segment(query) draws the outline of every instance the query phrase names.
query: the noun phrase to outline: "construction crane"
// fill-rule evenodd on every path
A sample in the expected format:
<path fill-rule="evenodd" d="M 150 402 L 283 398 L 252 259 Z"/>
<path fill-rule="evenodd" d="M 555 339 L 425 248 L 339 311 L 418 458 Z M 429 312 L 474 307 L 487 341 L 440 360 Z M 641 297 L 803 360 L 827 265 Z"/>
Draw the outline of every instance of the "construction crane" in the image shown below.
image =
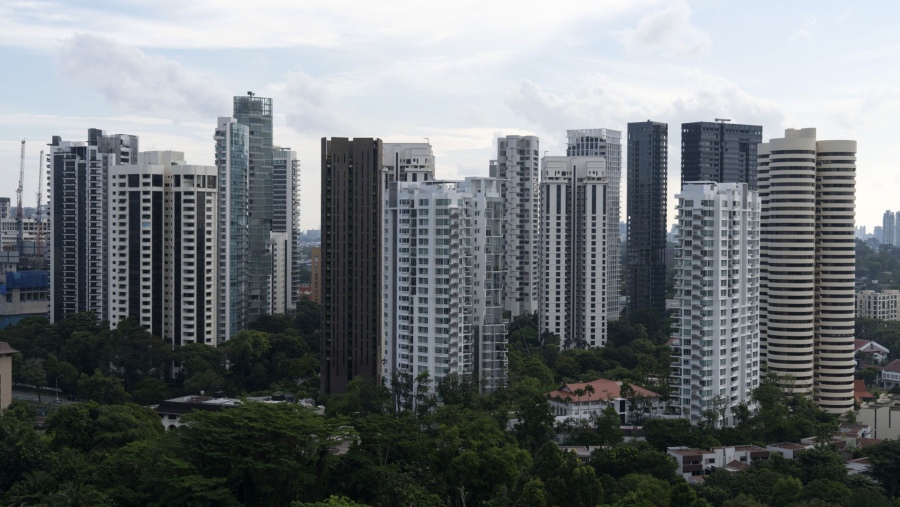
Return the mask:
<path fill-rule="evenodd" d="M 17 231 L 17 248 L 20 256 L 23 256 L 23 229 L 24 215 L 22 199 L 23 194 L 24 174 L 24 165 L 26 140 L 22 139 L 21 143 L 20 164 L 20 175 L 18 187 L 16 192 L 17 196 L 17 211 L 16 215 Z"/>
<path fill-rule="evenodd" d="M 42 150 L 39 157 L 39 177 L 38 190 L 36 195 L 37 199 L 36 201 L 37 205 L 35 217 L 36 219 L 36 250 L 35 254 L 37 261 L 42 264 L 43 252 L 43 221 L 42 198 L 43 194 L 44 158 L 44 151 Z"/>

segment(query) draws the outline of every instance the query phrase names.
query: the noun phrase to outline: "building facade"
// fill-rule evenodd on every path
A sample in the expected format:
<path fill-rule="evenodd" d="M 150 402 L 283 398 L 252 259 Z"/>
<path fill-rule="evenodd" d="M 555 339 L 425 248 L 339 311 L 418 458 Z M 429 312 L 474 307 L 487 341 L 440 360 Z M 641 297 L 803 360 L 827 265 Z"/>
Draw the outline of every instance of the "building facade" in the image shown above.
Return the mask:
<path fill-rule="evenodd" d="M 784 136 L 759 145 L 759 183 L 762 206 L 761 225 L 761 345 L 768 369 L 783 376 L 787 391 L 811 396 L 821 408 L 836 414 L 844 414 L 853 407 L 855 244 L 854 238 L 856 141 L 817 141 L 815 129 L 787 129 Z"/>
<path fill-rule="evenodd" d="M 384 228 L 382 216 L 384 185 L 382 173 L 382 140 L 369 138 L 323 138 L 321 155 L 322 285 L 322 352 L 321 391 L 327 394 L 344 392 L 348 383 L 359 376 L 378 382 L 382 375 L 382 359 L 381 339 L 383 331 L 382 232 Z"/>
<path fill-rule="evenodd" d="M 665 258 L 667 219 L 667 127 L 666 123 L 648 122 L 628 123 L 628 174 L 627 217 L 628 236 L 626 264 L 628 312 L 650 309 L 665 314 L 665 285 L 666 271 Z"/>
<path fill-rule="evenodd" d="M 484 391 L 492 391 L 506 384 L 506 326 L 503 317 L 503 271 L 502 240 L 503 200 L 500 193 L 502 182 L 488 178 L 470 178 L 463 182 L 405 182 L 391 183 L 385 202 L 384 267 L 384 326 L 385 376 L 392 384 L 398 382 L 410 385 L 417 375 L 427 371 L 435 384 L 449 374 L 477 377 Z"/>
<path fill-rule="evenodd" d="M 539 206 L 539 139 L 534 136 L 508 136 L 498 139 L 497 160 L 490 163 L 490 177 L 505 180 L 503 191 L 505 211 L 504 227 L 506 279 L 505 310 L 510 312 L 513 317 L 537 312 L 538 282 L 540 274 L 538 262 Z"/>
<path fill-rule="evenodd" d="M 48 237 L 50 264 L 50 322 L 60 321 L 66 314 L 93 311 L 101 321 L 109 319 L 107 290 L 109 267 L 107 262 L 108 172 L 115 165 L 137 163 L 138 137 L 129 135 L 107 135 L 99 129 L 89 129 L 87 142 L 64 141 L 58 136 L 53 136 L 50 146 L 49 190 L 47 219 L 50 224 Z"/>
<path fill-rule="evenodd" d="M 675 257 L 675 280 L 678 318 L 672 342 L 673 405 L 680 408 L 681 414 L 695 424 L 705 419 L 708 409 L 718 413 L 716 425 L 732 426 L 735 422 L 731 408 L 743 403 L 754 409 L 751 392 L 760 382 L 759 296 L 760 260 L 760 203 L 756 192 L 749 190 L 747 183 L 687 182 L 677 196 L 678 230 Z"/>
<path fill-rule="evenodd" d="M 310 300 L 321 305 L 322 291 L 322 266 L 321 247 L 311 247 L 310 254 Z"/>
<path fill-rule="evenodd" d="M 222 343 L 247 326 L 249 246 L 249 128 L 231 117 L 219 117 L 214 136 L 216 146 L 215 151 L 218 170 L 217 264 L 217 342 Z"/>
<path fill-rule="evenodd" d="M 747 183 L 750 190 L 757 190 L 757 147 L 762 141 L 762 126 L 730 123 L 726 121 L 682 123 L 681 168 L 681 184 L 683 189 L 687 182 Z"/>
<path fill-rule="evenodd" d="M 435 159 L 432 147 L 429 143 L 383 143 L 383 169 L 385 177 L 385 189 L 392 182 L 426 182 L 435 180 Z"/>
<path fill-rule="evenodd" d="M 295 152 L 288 148 L 274 147 L 273 152 L 273 201 L 272 242 L 284 242 L 282 259 L 273 259 L 273 266 L 281 266 L 280 270 L 272 272 L 272 280 L 281 286 L 277 288 L 271 288 L 271 297 L 275 298 L 269 305 L 275 313 L 283 313 L 295 309 L 299 300 L 301 260 L 300 245 L 300 163 Z"/>
<path fill-rule="evenodd" d="M 603 157 L 544 157 L 542 161 L 540 255 L 539 329 L 542 337 L 545 331 L 559 336 L 561 348 L 593 348 L 605 346 L 607 329 L 607 241 L 608 221 L 606 165 Z"/>
<path fill-rule="evenodd" d="M 7 342 L 0 342 L 0 411 L 6 409 L 12 401 L 12 387 L 13 383 L 12 376 L 13 368 L 12 357 L 18 351 L 9 346 Z"/>
<path fill-rule="evenodd" d="M 620 226 L 621 213 L 620 209 L 622 166 L 621 132 L 609 129 L 581 129 L 567 131 L 568 142 L 566 155 L 581 157 L 603 157 L 606 163 L 607 197 L 607 228 L 606 235 L 607 267 L 606 272 L 607 302 L 606 321 L 613 321 L 618 319 L 624 307 L 621 291 L 621 249 Z"/>
<path fill-rule="evenodd" d="M 897 245 L 897 229 L 896 214 L 890 210 L 888 210 L 883 214 L 882 231 L 882 236 L 881 243 L 887 245 Z"/>
<path fill-rule="evenodd" d="M 249 185 L 248 194 L 249 224 L 246 315 L 248 322 L 253 320 L 266 313 L 269 305 L 271 270 L 272 264 L 269 241 L 272 228 L 273 214 L 273 105 L 271 98 L 257 97 L 251 93 L 246 96 L 235 96 L 233 114 L 238 124 L 246 126 L 249 133 L 249 163 L 248 167 Z"/>
<path fill-rule="evenodd" d="M 111 268 L 109 280 L 110 308 L 109 324 L 114 327 L 125 318 L 132 318 L 154 335 L 165 339 L 176 345 L 191 343 L 216 344 L 216 281 L 217 166 L 186 165 L 183 152 L 140 152 L 137 164 L 125 164 L 112 167 L 109 175 L 110 225 L 108 254 Z"/>
<path fill-rule="evenodd" d="M 880 291 L 864 290 L 856 292 L 856 317 L 884 320 L 900 320 L 900 290 L 886 290 Z"/>

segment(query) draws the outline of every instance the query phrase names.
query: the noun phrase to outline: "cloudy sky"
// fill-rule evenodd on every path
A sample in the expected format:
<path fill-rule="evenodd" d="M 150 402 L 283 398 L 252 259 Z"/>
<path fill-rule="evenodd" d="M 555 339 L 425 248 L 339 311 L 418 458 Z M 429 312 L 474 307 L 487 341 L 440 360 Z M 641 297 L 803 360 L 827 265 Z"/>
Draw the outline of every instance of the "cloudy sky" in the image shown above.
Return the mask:
<path fill-rule="evenodd" d="M 431 140 L 440 179 L 486 174 L 498 136 L 520 133 L 540 135 L 543 151 L 564 154 L 566 129 L 603 127 L 625 131 L 627 122 L 650 119 L 670 124 L 669 203 L 680 178 L 680 123 L 723 117 L 764 126 L 764 138 L 781 137 L 787 127 L 818 127 L 819 138 L 858 139 L 857 224 L 879 225 L 884 209 L 900 209 L 900 144 L 894 119 L 900 117 L 900 2 L 789 2 L 618 0 L 570 0 L 566 2 L 455 0 L 451 2 L 318 0 L 96 0 L 86 1 L 2 0 L 0 8 L 0 176 L 10 197 L 14 197 L 21 138 L 27 138 L 25 203 L 32 206 L 37 188 L 38 155 L 53 135 L 84 141 L 88 127 L 139 135 L 142 149 L 184 150 L 190 163 L 212 164 L 215 117 L 230 114 L 232 95 L 252 92 L 273 98 L 276 115 L 275 143 L 298 150 L 302 166 L 302 228 L 319 228 L 319 139 L 324 136 L 373 136 L 392 142 Z"/>

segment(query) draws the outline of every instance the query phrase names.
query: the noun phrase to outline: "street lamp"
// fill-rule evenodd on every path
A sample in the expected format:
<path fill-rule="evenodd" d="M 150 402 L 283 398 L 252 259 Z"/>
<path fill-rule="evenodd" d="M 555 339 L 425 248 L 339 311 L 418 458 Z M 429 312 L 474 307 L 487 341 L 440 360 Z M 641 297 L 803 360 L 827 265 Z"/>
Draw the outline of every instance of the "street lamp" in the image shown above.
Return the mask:
<path fill-rule="evenodd" d="M 59 395 L 58 380 L 62 375 L 58 375 L 55 380 L 56 394 L 56 402 L 57 406 L 60 402 L 59 397 Z"/>

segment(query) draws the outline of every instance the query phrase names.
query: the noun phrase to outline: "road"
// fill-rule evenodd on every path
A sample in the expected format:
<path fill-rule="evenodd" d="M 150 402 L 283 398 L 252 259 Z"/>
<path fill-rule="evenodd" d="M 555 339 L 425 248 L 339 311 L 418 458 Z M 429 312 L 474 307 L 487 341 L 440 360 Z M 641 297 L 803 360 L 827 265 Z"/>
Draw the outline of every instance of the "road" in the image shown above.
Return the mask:
<path fill-rule="evenodd" d="M 14 387 L 13 386 L 12 393 L 13 398 L 27 401 L 38 402 L 38 397 L 36 393 L 31 390 L 25 390 Z M 46 404 L 49 404 L 51 400 L 56 400 L 56 393 L 44 391 L 41 395 L 41 401 Z M 61 396 L 59 399 L 62 405 L 66 405 L 74 403 L 74 402 L 68 400 Z"/>

